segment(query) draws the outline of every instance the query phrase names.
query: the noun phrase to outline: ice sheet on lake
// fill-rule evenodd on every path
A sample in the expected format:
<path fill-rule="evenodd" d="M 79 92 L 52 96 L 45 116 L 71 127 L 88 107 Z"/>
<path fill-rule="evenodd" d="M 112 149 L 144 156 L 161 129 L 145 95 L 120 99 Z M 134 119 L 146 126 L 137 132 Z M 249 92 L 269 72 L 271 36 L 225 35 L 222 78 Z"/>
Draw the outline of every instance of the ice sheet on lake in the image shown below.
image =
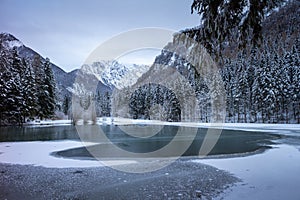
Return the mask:
<path fill-rule="evenodd" d="M 13 164 L 30 165 L 40 166 L 52 168 L 56 168 L 89 167 L 96 167 L 103 166 L 100 161 L 94 160 L 82 160 L 68 159 L 57 157 L 50 155 L 53 152 L 68 149 L 81 147 L 84 145 L 78 141 L 72 141 L 64 140 L 62 141 L 47 141 L 43 142 L 39 141 L 29 142 L 4 142 L 0 143 L 0 162 L 5 163 Z M 129 164 L 134 163 L 134 161 L 128 160 L 111 160 L 108 162 L 112 165 Z"/>

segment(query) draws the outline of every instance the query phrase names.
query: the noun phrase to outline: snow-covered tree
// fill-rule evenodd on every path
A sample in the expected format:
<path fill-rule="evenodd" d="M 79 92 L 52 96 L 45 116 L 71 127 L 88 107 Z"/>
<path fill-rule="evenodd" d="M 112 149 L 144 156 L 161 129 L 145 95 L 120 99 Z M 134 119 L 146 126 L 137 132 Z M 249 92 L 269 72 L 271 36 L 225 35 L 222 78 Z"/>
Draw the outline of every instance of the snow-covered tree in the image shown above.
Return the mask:
<path fill-rule="evenodd" d="M 2 121 L 6 119 L 7 112 L 9 111 L 7 105 L 9 105 L 10 101 L 8 98 L 8 93 L 11 91 L 10 86 L 10 82 L 9 82 L 12 77 L 12 75 L 10 69 L 10 64 L 11 60 L 10 57 L 10 53 L 2 46 L 2 42 L 0 41 L 0 87 L 0 126 L 3 122 Z"/>
<path fill-rule="evenodd" d="M 11 121 L 15 123 L 21 124 L 22 122 L 22 110 L 24 107 L 25 102 L 24 101 L 24 93 L 23 95 L 24 86 L 22 82 L 21 75 L 25 70 L 17 51 L 14 47 L 12 54 L 12 61 L 10 71 L 10 77 L 8 81 L 7 82 L 8 86 L 7 97 L 8 104 L 6 105 L 8 109 L 7 111 L 7 115 L 10 120 Z"/>
<path fill-rule="evenodd" d="M 21 79 L 23 87 L 22 88 L 22 92 L 24 100 L 24 104 L 23 104 L 21 109 L 22 111 L 23 122 L 25 122 L 25 119 L 28 118 L 34 118 L 35 112 L 36 102 L 35 98 L 36 98 L 34 91 L 35 91 L 35 82 L 33 72 L 30 63 L 29 63 L 24 59 L 22 59 L 22 64 L 24 67 L 23 71 L 21 73 Z"/>
<path fill-rule="evenodd" d="M 55 107 L 55 87 L 56 89 L 53 73 L 50 65 L 50 61 L 47 57 L 44 64 L 44 71 L 45 75 L 44 76 L 43 85 L 42 89 L 44 93 L 43 97 L 45 98 L 44 101 L 41 106 L 43 107 L 43 113 L 44 117 L 49 118 L 50 118 L 54 115 Z"/>
<path fill-rule="evenodd" d="M 212 53 L 214 53 L 220 56 L 225 43 L 223 42 L 239 43 L 240 47 L 245 47 L 249 43 L 256 45 L 261 40 L 262 23 L 266 15 L 276 7 L 280 6 L 286 0 L 194 0 L 191 9 L 191 13 L 196 12 L 200 15 L 201 21 L 201 27 L 199 35 L 204 43 L 204 46 Z"/>

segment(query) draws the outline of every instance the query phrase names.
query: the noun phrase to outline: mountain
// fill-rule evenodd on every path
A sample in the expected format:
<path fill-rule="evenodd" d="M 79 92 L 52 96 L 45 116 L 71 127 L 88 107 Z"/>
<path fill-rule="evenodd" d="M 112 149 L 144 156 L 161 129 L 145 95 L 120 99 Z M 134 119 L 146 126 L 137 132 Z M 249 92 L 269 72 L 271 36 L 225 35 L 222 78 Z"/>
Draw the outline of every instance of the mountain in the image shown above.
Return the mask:
<path fill-rule="evenodd" d="M 149 70 L 149 66 L 145 65 L 141 65 L 131 64 L 126 65 L 118 62 L 119 61 L 97 61 L 99 62 L 95 62 L 90 65 L 86 64 L 82 66 L 81 71 L 84 73 L 91 75 L 95 75 L 99 81 L 100 81 L 111 88 L 115 88 L 120 89 L 133 85 L 137 80 L 139 78 L 146 72 Z"/>
<path fill-rule="evenodd" d="M 80 77 L 86 76 L 87 77 L 91 76 L 95 76 L 99 81 L 96 92 L 100 91 L 100 93 L 110 92 L 114 88 L 120 89 L 134 84 L 140 76 L 146 72 L 150 67 L 146 65 L 142 65 L 130 64 L 128 65 L 122 64 L 116 61 L 101 61 L 99 62 L 95 62 L 90 65 L 83 65 L 81 69 L 77 69 L 67 73 L 62 69 L 55 64 L 51 63 L 51 67 L 53 72 L 57 87 L 56 93 L 59 101 L 62 102 L 65 96 L 71 96 L 72 88 L 77 76 Z M 38 53 L 32 49 L 24 45 L 21 41 L 11 34 L 7 33 L 0 33 L 0 41 L 2 45 L 7 51 L 11 52 L 15 48 L 16 48 L 21 58 L 24 58 L 29 61 L 33 61 L 34 57 L 39 55 L 43 63 L 46 59 Z"/>
<path fill-rule="evenodd" d="M 142 76 L 134 87 L 138 87 L 136 97 L 147 94 L 147 90 L 151 90 L 153 86 L 149 84 L 148 88 L 143 89 L 139 89 L 141 85 L 151 83 L 161 83 L 176 92 L 176 97 L 179 102 L 186 102 L 187 95 L 180 91 L 186 92 L 188 87 L 182 84 L 188 83 L 195 93 L 198 102 L 197 115 L 199 121 L 208 122 L 213 111 L 211 102 L 213 96 L 226 97 L 226 122 L 241 122 L 245 123 L 249 122 L 278 123 L 300 123 L 300 92 L 300 28 L 300 0 L 294 0 L 269 15 L 263 24 L 263 44 L 260 48 L 254 49 L 246 49 L 244 54 L 235 46 L 228 46 L 223 50 L 224 61 L 214 65 L 210 65 L 210 58 L 206 56 L 201 45 L 200 27 L 185 30 L 173 36 L 173 41 L 167 44 L 155 60 L 149 71 Z M 141 112 L 138 108 L 144 105 L 148 105 L 146 100 L 142 99 L 140 103 L 133 102 L 130 96 L 126 97 L 126 92 L 122 92 L 120 96 L 133 106 L 132 110 L 140 112 L 139 114 L 151 113 L 151 109 Z M 217 66 L 222 80 L 215 77 L 202 75 L 212 70 L 215 65 Z M 222 90 L 209 90 L 208 85 L 215 84 L 212 80 L 216 80 L 217 86 L 223 86 Z M 181 109 L 181 120 L 191 120 L 189 113 L 185 113 Z M 120 104 L 121 115 L 126 116 L 126 105 Z M 195 70 L 194 64 L 199 66 L 199 70 Z M 181 108 L 187 105 L 189 103 L 182 103 Z M 179 82 L 179 78 L 183 78 L 185 82 Z"/>
<path fill-rule="evenodd" d="M 300 0 L 292 0 L 283 7 L 276 9 L 267 17 L 263 23 L 262 32 L 264 41 L 267 43 L 276 42 L 276 45 L 283 46 L 287 50 L 291 50 L 293 44 L 299 45 L 300 38 Z M 175 53 L 168 50 L 173 44 L 168 44 L 155 59 L 154 64 L 158 64 L 163 65 L 170 66 L 177 69 L 180 68 L 179 72 L 180 71 L 184 70 L 183 67 L 188 71 L 189 64 L 181 58 Z M 191 39 L 197 41 L 194 43 L 201 43 L 199 35 L 201 27 L 198 27 L 187 29 L 181 32 Z M 224 58 L 235 58 L 240 51 L 237 48 L 237 46 L 228 46 L 223 52 Z M 176 45 L 180 46 L 181 44 L 174 37 L 173 43 L 179 43 Z M 251 50 L 247 49 L 249 52 Z"/>
<path fill-rule="evenodd" d="M 8 33 L 0 33 L 0 41 L 5 49 L 10 52 L 15 48 L 16 48 L 18 52 L 20 57 L 30 61 L 32 61 L 36 55 L 40 56 L 43 63 L 46 59 L 43 57 L 38 53 L 25 45 L 13 35 Z M 64 71 L 64 70 L 52 63 L 51 62 L 51 67 L 53 72 L 57 87 L 57 91 L 56 91 L 59 102 L 63 100 L 65 95 L 70 95 L 70 93 L 67 89 L 67 88 L 72 86 L 76 77 L 78 69 L 68 73 Z"/>

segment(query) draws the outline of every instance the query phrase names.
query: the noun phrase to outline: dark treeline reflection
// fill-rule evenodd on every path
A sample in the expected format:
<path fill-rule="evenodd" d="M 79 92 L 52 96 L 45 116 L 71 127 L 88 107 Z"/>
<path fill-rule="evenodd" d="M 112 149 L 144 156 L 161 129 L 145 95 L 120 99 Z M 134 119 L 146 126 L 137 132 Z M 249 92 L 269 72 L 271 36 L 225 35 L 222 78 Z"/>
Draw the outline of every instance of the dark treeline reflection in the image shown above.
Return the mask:
<path fill-rule="evenodd" d="M 66 140 L 64 139 L 73 140 L 79 140 L 79 137 L 74 126 L 46 126 L 36 127 L 24 126 L 22 127 L 0 127 L 0 141 L 3 142 L 10 141 L 8 142 L 17 141 L 39 141 L 60 140 Z"/>

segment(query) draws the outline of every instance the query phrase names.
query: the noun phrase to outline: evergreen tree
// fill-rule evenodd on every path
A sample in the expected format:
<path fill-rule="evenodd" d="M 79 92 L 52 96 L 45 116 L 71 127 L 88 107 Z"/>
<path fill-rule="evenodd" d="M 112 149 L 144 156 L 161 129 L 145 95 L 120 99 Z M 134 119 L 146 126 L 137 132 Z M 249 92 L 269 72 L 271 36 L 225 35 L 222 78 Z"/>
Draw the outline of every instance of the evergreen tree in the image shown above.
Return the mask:
<path fill-rule="evenodd" d="M 28 110 L 26 117 L 28 117 L 33 120 L 36 115 L 37 100 L 36 91 L 36 87 L 35 76 L 32 67 L 31 63 L 30 62 L 27 66 L 25 74 L 26 84 L 27 82 L 27 87 L 25 93 L 25 102 L 27 106 Z"/>
<path fill-rule="evenodd" d="M 7 107 L 8 105 L 8 113 L 7 113 L 11 122 L 21 124 L 22 122 L 22 110 L 24 107 L 25 102 L 24 101 L 24 95 L 23 93 L 24 87 L 22 83 L 21 74 L 24 70 L 24 66 L 22 66 L 21 60 L 16 49 L 17 48 L 14 48 L 12 54 L 12 60 L 11 71 L 11 76 L 8 82 L 9 89 L 7 93 L 8 102 Z"/>
<path fill-rule="evenodd" d="M 0 40 L 0 125 L 4 122 L 2 121 L 8 118 L 6 116 L 8 111 L 8 107 L 10 100 L 6 97 L 8 97 L 8 92 L 10 92 L 10 80 L 12 77 L 10 69 L 11 61 L 10 57 L 10 53 L 2 46 L 2 42 Z"/>
<path fill-rule="evenodd" d="M 194 0 L 191 8 L 191 12 L 197 12 L 201 16 L 202 24 L 202 28 L 199 33 L 200 37 L 200 41 L 204 41 L 205 47 L 212 53 L 214 53 L 220 56 L 225 41 L 231 42 L 234 44 L 238 41 L 241 47 L 245 47 L 249 41 L 253 45 L 258 44 L 261 38 L 262 23 L 266 15 L 276 7 L 285 2 L 284 0 L 209 0 Z"/>
<path fill-rule="evenodd" d="M 34 97 L 36 107 L 35 112 L 35 116 L 41 119 L 42 119 L 45 117 L 43 111 L 43 107 L 41 106 L 45 103 L 44 102 L 45 97 L 43 88 L 44 80 L 45 75 L 44 70 L 41 59 L 42 58 L 38 55 L 36 55 L 33 60 L 32 64 L 34 75 L 34 80 L 35 84 L 34 93 L 35 99 Z"/>
<path fill-rule="evenodd" d="M 23 124 L 27 118 L 32 119 L 35 117 L 44 118 L 48 118 L 54 116 L 55 106 L 55 84 L 49 58 L 42 64 L 42 58 L 37 54 L 32 61 L 19 57 L 18 50 L 15 46 L 11 51 L 0 41 L 0 114 L 0 124 Z"/>
<path fill-rule="evenodd" d="M 247 66 L 248 64 L 247 73 L 247 82 L 249 91 L 248 100 L 249 112 L 248 110 L 250 117 L 250 122 L 255 122 L 257 121 L 256 114 L 253 103 L 254 94 L 253 87 L 254 89 L 255 76 L 255 72 L 258 67 L 257 54 L 257 49 L 253 49 L 251 52 L 250 60 L 248 60 Z"/>
<path fill-rule="evenodd" d="M 35 108 L 34 101 L 34 94 L 32 93 L 34 88 L 33 81 L 33 77 L 31 71 L 30 64 L 29 66 L 24 58 L 23 58 L 21 63 L 22 63 L 23 68 L 22 69 L 19 73 L 20 73 L 22 86 L 21 91 L 23 95 L 23 104 L 21 108 L 22 117 L 23 122 L 25 122 L 26 117 L 28 117 L 32 118 L 34 113 L 34 106 Z"/>
<path fill-rule="evenodd" d="M 111 97 L 109 92 L 105 92 L 104 96 L 103 97 L 101 106 L 102 110 L 101 108 L 102 112 L 102 115 L 108 117 L 111 115 Z"/>
<path fill-rule="evenodd" d="M 287 73 L 286 84 L 287 84 L 286 89 L 286 100 L 289 105 L 291 105 L 294 120 L 297 120 L 297 116 L 299 112 L 299 108 L 300 96 L 299 97 L 300 90 L 299 86 L 300 78 L 299 74 L 300 68 L 299 62 L 300 63 L 298 54 L 296 49 L 295 46 L 294 46 L 291 52 L 287 52 L 284 59 L 284 66 Z M 285 111 L 288 112 L 288 111 L 289 110 Z"/>
<path fill-rule="evenodd" d="M 65 96 L 64 98 L 63 107 L 63 111 L 65 115 L 68 115 L 69 113 L 70 106 L 71 100 L 69 96 Z"/>
<path fill-rule="evenodd" d="M 47 118 L 51 117 L 54 115 L 55 107 L 55 87 L 56 89 L 53 73 L 50 65 L 50 61 L 47 57 L 46 60 L 44 64 L 44 72 L 45 74 L 43 82 L 43 90 L 44 94 L 43 97 L 45 98 L 43 104 L 41 105 L 44 109 L 43 110 L 43 116 Z"/>

